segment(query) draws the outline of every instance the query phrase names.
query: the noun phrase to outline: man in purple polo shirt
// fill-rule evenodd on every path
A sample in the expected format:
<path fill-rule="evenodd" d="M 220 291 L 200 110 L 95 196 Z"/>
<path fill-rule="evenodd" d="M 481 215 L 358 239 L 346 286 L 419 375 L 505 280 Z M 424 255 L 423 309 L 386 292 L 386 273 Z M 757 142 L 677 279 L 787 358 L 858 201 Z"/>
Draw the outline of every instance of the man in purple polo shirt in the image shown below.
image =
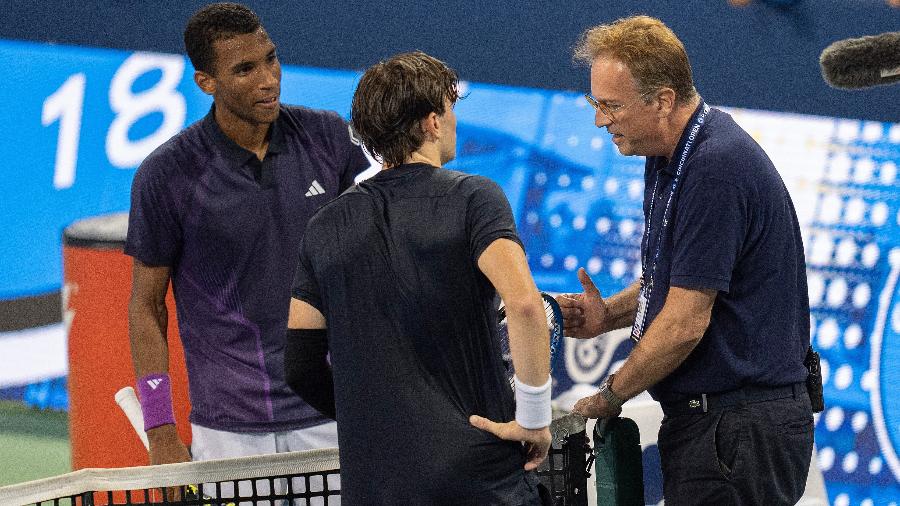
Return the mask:
<path fill-rule="evenodd" d="M 299 450 L 337 445 L 335 424 L 309 406 L 290 390 L 284 380 L 283 351 L 291 284 L 306 221 L 319 207 L 353 184 L 354 177 L 370 165 L 345 123 L 336 113 L 279 104 L 281 71 L 274 45 L 254 13 L 242 5 L 224 3 L 205 6 L 189 20 L 184 34 L 186 49 L 195 69 L 194 82 L 215 101 L 208 115 L 159 147 L 141 165 L 133 181 L 131 210 L 125 252 L 134 258 L 132 295 L 129 308 L 129 325 L 133 359 L 153 464 Z M 164 300 L 170 280 L 174 289 L 180 333 L 185 352 L 190 388 L 193 441 L 190 454 L 175 432 L 168 375 L 167 314 Z"/>

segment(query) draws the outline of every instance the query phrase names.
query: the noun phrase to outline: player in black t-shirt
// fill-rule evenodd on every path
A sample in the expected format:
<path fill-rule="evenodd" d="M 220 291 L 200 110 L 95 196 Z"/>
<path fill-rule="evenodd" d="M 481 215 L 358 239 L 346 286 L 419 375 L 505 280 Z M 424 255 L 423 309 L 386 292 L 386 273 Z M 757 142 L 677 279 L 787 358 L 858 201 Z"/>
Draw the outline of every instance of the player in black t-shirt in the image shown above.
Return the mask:
<path fill-rule="evenodd" d="M 294 283 L 286 352 L 286 372 L 289 384 L 311 405 L 338 420 L 343 504 L 492 504 L 525 505 L 540 504 L 536 477 L 530 472 L 545 458 L 550 442 L 550 397 L 548 333 L 541 299 L 531 276 L 508 202 L 499 187 L 488 179 L 440 168 L 455 157 L 456 123 L 453 107 L 458 98 L 458 77 L 445 64 L 421 52 L 400 54 L 367 70 L 353 98 L 352 125 L 368 149 L 384 160 L 385 171 L 350 189 L 316 213 L 307 226 Z M 497 334 L 497 292 L 506 304 L 517 381 L 516 402 L 505 378 Z"/>

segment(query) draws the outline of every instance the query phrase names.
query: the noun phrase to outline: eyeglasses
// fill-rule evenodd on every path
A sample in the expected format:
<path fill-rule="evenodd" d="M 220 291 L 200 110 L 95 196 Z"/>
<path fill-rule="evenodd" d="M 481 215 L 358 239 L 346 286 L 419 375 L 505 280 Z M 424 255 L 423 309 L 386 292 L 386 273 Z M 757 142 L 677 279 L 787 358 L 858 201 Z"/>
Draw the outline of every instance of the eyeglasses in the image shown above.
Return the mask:
<path fill-rule="evenodd" d="M 612 121 L 616 121 L 615 114 L 623 111 L 641 100 L 645 100 L 646 97 L 656 92 L 655 90 L 643 94 L 633 101 L 627 104 L 622 104 L 610 106 L 605 103 L 598 100 L 588 93 L 583 96 L 589 104 L 596 110 L 602 113 Z"/>

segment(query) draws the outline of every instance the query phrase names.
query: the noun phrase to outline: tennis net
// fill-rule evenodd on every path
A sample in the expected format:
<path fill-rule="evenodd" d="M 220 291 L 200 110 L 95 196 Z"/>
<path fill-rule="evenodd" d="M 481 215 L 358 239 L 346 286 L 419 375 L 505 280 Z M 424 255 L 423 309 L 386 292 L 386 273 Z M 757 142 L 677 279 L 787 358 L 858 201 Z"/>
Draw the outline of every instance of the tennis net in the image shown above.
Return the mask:
<path fill-rule="evenodd" d="M 289 504 L 295 506 L 330 506 L 340 504 L 339 465 L 337 448 L 153 466 L 111 469 L 84 469 L 59 476 L 0 488 L 0 506 L 50 505 L 57 506 L 86 506 L 125 505 L 132 506 L 164 504 L 184 506 L 241 505 L 275 506 Z"/>

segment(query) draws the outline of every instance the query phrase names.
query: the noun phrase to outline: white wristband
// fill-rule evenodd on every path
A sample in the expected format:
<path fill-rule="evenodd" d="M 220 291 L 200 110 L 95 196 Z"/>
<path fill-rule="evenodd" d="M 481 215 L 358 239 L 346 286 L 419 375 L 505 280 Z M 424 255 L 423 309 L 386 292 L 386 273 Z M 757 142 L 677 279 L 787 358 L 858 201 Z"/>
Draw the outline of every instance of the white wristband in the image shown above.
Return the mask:
<path fill-rule="evenodd" d="M 528 429 L 539 429 L 549 426 L 552 418 L 551 407 L 551 388 L 552 378 L 548 379 L 544 385 L 536 387 L 521 382 L 518 377 L 514 375 L 516 407 L 515 421 L 522 427 Z"/>

